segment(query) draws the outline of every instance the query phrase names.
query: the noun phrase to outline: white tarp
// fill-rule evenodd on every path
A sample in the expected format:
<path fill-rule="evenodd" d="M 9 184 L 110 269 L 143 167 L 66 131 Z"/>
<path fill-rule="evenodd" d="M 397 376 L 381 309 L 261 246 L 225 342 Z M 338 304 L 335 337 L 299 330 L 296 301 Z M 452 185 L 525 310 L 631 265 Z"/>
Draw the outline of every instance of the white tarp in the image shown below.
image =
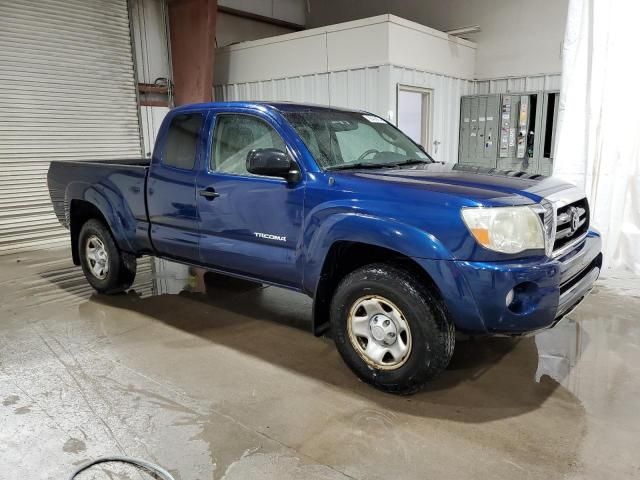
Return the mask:
<path fill-rule="evenodd" d="M 628 268 L 640 275 L 640 89 L 638 85 L 640 72 L 640 0 L 570 0 L 568 17 L 563 50 L 563 66 L 557 146 L 555 154 L 554 174 L 584 188 L 590 201 L 593 225 L 602 232 L 606 267 Z"/>

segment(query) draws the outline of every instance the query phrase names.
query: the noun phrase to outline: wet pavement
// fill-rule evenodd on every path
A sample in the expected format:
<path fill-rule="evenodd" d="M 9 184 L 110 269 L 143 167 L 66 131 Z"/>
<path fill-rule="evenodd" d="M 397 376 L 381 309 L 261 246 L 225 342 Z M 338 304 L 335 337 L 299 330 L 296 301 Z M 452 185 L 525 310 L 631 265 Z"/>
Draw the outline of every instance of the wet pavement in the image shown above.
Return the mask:
<path fill-rule="evenodd" d="M 63 479 L 82 461 L 104 455 L 130 455 L 153 461 L 172 471 L 177 479 L 449 479 L 472 478 L 609 479 L 640 478 L 640 278 L 614 273 L 599 281 L 591 297 L 553 329 L 525 339 L 492 338 L 458 342 L 451 367 L 426 390 L 409 398 L 383 394 L 359 382 L 341 361 L 330 339 L 310 335 L 311 301 L 302 295 L 216 275 L 165 261 L 141 259 L 135 284 L 128 294 L 109 296 L 95 295 L 64 250 L 0 257 L 0 477 L 7 479 Z M 77 478 L 147 478 L 119 465 L 104 465 Z"/>

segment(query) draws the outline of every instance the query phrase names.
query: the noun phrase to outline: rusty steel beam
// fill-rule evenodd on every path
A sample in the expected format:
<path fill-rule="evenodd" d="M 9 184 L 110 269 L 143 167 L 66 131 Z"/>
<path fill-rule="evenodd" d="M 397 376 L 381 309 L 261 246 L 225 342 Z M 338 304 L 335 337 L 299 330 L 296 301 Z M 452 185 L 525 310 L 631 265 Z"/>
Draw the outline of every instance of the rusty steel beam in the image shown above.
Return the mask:
<path fill-rule="evenodd" d="M 188 103 L 212 101 L 215 30 L 217 9 L 217 0 L 170 0 L 168 9 L 169 15 L 170 39 L 174 89 L 174 101 L 176 106 Z"/>

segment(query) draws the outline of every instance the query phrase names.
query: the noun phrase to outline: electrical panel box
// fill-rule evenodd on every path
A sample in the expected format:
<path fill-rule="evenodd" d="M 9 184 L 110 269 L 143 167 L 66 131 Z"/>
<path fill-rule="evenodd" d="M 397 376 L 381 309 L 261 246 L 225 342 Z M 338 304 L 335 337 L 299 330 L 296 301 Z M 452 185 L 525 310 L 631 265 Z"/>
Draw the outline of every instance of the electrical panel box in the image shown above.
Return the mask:
<path fill-rule="evenodd" d="M 461 112 L 459 154 L 459 162 L 481 166 L 495 167 L 496 154 L 497 150 L 499 129 L 498 116 L 498 108 L 499 96 L 491 95 L 462 97 Z"/>
<path fill-rule="evenodd" d="M 466 96 L 461 98 L 461 107 L 459 153 L 459 163 L 506 170 L 525 171 L 531 173 L 550 173 L 549 162 L 542 162 L 543 148 L 543 135 L 552 133 L 546 132 L 548 122 L 543 122 L 544 111 L 547 104 L 547 98 L 544 94 L 537 92 L 518 94 L 493 94 Z"/>

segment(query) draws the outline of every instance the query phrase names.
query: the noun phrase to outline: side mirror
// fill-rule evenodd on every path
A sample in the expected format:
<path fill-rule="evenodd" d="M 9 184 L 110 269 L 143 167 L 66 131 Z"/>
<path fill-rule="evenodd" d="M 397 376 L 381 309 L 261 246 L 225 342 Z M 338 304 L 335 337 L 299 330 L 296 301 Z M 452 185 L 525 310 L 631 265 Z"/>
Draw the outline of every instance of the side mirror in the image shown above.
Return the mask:
<path fill-rule="evenodd" d="M 300 171 L 296 163 L 290 159 L 287 153 L 275 148 L 253 149 L 247 154 L 246 163 L 246 168 L 249 173 L 267 176 L 282 177 L 291 183 L 300 179 Z"/>

